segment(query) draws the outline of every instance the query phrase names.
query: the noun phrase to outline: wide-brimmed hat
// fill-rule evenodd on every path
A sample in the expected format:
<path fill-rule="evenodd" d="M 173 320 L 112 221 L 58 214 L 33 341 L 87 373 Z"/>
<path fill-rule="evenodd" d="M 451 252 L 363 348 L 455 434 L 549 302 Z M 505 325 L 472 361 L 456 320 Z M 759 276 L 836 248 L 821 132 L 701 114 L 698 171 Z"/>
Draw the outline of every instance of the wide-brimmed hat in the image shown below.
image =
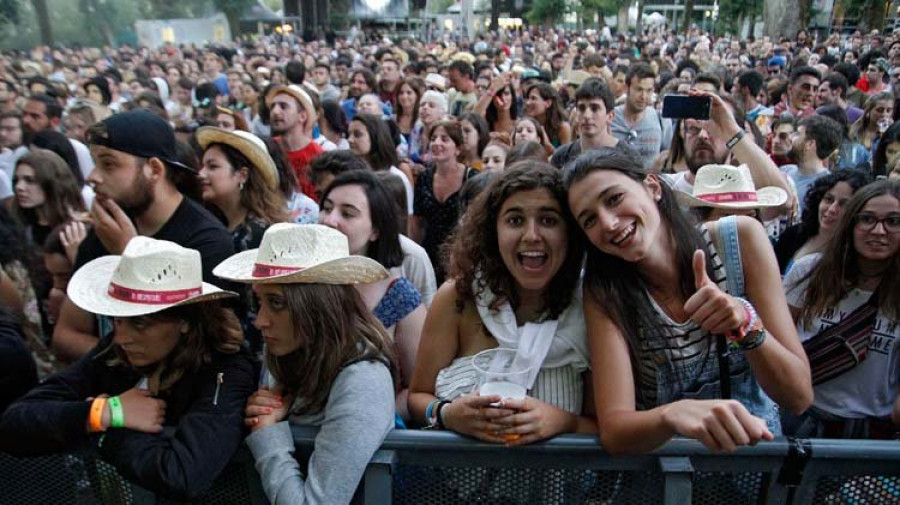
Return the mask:
<path fill-rule="evenodd" d="M 151 314 L 177 306 L 208 301 L 237 295 L 202 281 L 202 268 L 200 252 L 170 242 L 137 235 L 130 240 L 121 256 L 104 256 L 87 263 L 75 272 L 70 281 L 67 290 L 69 298 L 75 305 L 91 313 L 114 317 L 131 317 Z"/>
<path fill-rule="evenodd" d="M 267 184 L 274 190 L 278 190 L 279 176 L 275 164 L 264 142 L 254 134 L 240 130 L 228 131 L 221 128 L 210 126 L 203 126 L 196 131 L 196 138 L 199 145 L 205 151 L 210 144 L 219 143 L 227 145 L 237 150 L 242 154 L 254 165 L 249 168 L 259 170 Z"/>
<path fill-rule="evenodd" d="M 214 268 L 213 273 L 218 277 L 242 283 L 297 283 L 352 284 L 368 283 L 384 279 L 389 273 L 381 264 L 367 257 L 350 255 L 348 240 L 344 234 L 326 226 L 313 224 L 303 225 L 288 223 L 277 223 L 266 229 L 259 248 L 241 252 L 227 259 Z"/>
<path fill-rule="evenodd" d="M 756 190 L 749 169 L 746 165 L 735 166 L 710 164 L 702 167 L 696 172 L 692 195 L 680 190 L 678 196 L 680 201 L 690 207 L 704 207 L 745 209 L 775 207 L 783 205 L 787 200 L 788 195 L 784 190 L 778 187 L 766 187 Z"/>
<path fill-rule="evenodd" d="M 265 101 L 267 106 L 271 106 L 272 101 L 278 94 L 288 94 L 297 100 L 307 113 L 309 117 L 308 122 L 310 124 L 314 123 L 318 118 L 318 114 L 308 93 L 301 87 L 292 83 L 291 85 L 279 85 L 272 88 L 266 96 Z"/>
<path fill-rule="evenodd" d="M 432 86 L 442 91 L 446 90 L 447 80 L 442 75 L 434 73 L 428 73 L 425 79 L 426 86 Z"/>

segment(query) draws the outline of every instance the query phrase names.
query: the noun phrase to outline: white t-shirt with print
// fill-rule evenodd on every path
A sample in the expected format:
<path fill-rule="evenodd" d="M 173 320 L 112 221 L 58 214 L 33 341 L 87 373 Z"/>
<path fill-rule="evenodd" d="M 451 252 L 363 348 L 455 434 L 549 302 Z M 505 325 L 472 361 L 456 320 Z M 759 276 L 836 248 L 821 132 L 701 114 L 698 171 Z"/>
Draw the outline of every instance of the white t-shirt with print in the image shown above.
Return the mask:
<path fill-rule="evenodd" d="M 815 386 L 814 406 L 832 414 L 847 418 L 877 417 L 882 419 L 891 415 L 893 402 L 900 392 L 900 352 L 897 347 L 900 340 L 900 321 L 891 321 L 879 310 L 874 331 L 869 344 L 866 361 L 840 376 Z M 828 310 L 820 317 L 815 318 L 808 329 L 798 324 L 797 329 L 801 341 L 806 341 L 823 329 L 836 324 L 867 301 L 873 293 L 854 288 L 835 308 Z M 810 254 L 799 259 L 784 279 L 784 283 L 788 304 L 794 307 L 802 307 L 806 297 L 806 282 L 793 286 L 817 265 L 822 254 Z"/>

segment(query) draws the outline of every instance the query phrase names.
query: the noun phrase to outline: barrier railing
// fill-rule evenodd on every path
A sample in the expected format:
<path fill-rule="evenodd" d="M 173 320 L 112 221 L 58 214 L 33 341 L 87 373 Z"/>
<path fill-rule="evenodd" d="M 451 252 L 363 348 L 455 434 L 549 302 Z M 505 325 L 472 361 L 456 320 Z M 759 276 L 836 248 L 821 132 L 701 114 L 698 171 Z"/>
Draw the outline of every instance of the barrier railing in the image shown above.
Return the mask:
<path fill-rule="evenodd" d="M 595 437 L 568 435 L 524 447 L 510 448 L 475 441 L 449 432 L 402 430 L 392 432 L 369 464 L 354 502 L 367 504 L 554 503 L 615 504 L 814 504 L 825 503 L 856 504 L 900 504 L 900 442 L 783 439 L 742 448 L 732 454 L 713 454 L 696 441 L 677 439 L 651 454 L 611 458 L 598 445 Z M 113 468 L 92 454 L 70 454 L 20 459 L 0 454 L 0 504 L 20 505 L 56 503 L 125 505 L 174 504 L 122 479 Z M 207 494 L 191 503 L 223 505 L 267 503 L 249 452 L 242 448 Z M 293 431 L 299 459 L 312 450 L 316 429 L 294 427 Z"/>

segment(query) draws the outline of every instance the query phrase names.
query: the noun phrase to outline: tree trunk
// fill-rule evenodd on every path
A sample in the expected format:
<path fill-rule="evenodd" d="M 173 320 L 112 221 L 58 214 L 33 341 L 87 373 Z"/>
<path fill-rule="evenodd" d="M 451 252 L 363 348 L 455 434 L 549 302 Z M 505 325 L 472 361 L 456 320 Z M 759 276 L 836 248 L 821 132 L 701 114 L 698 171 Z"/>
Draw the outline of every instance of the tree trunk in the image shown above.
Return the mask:
<path fill-rule="evenodd" d="M 682 22 L 685 35 L 687 37 L 689 36 L 691 28 L 694 4 L 694 0 L 685 0 L 684 9 L 684 14 Z"/>
<path fill-rule="evenodd" d="M 642 18 L 644 7 L 644 0 L 637 0 L 636 4 L 637 8 L 635 34 L 636 37 L 640 37 L 642 33 L 643 26 L 642 22 Z"/>
<path fill-rule="evenodd" d="M 41 40 L 43 45 L 52 45 L 54 42 L 53 38 L 52 27 L 49 16 L 49 12 L 47 4 L 47 0 L 32 0 L 32 4 L 35 10 L 41 34 Z"/>
<path fill-rule="evenodd" d="M 764 21 L 764 35 L 769 36 L 774 42 L 783 37 L 789 37 L 793 39 L 798 31 L 806 26 L 807 22 L 803 18 L 804 12 L 808 15 L 808 0 L 800 0 L 801 4 L 798 9 L 798 2 L 795 0 L 765 0 L 763 17 Z"/>
<path fill-rule="evenodd" d="M 626 3 L 626 4 L 620 6 L 618 10 L 617 17 L 617 29 L 619 33 L 627 33 L 628 29 L 628 13 L 630 4 Z"/>
<path fill-rule="evenodd" d="M 497 31 L 499 28 L 499 24 L 498 22 L 500 14 L 500 8 L 501 0 L 491 0 L 491 13 L 489 31 Z"/>

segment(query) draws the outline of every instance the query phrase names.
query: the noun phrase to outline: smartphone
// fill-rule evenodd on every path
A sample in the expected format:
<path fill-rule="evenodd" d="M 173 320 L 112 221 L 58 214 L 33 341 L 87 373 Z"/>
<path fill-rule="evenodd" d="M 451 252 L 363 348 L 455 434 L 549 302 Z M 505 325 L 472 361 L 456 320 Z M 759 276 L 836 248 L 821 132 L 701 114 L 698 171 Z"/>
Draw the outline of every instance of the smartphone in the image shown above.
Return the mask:
<path fill-rule="evenodd" d="M 669 94 L 665 96 L 663 100 L 662 116 L 668 118 L 680 119 L 687 118 L 702 120 L 706 120 L 710 118 L 711 101 L 711 97 L 705 96 L 690 96 Z"/>

